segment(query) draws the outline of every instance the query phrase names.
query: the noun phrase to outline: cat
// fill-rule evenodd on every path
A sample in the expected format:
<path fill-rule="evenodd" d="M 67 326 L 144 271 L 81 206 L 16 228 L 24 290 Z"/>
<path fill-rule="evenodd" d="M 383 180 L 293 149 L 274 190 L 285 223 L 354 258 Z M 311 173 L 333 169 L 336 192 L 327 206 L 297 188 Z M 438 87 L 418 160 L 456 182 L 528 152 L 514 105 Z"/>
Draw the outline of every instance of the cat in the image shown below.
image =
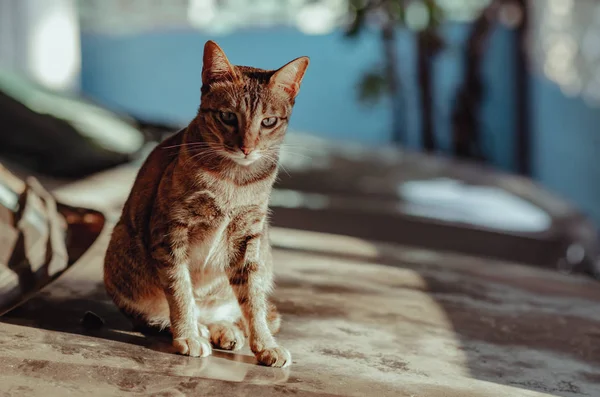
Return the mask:
<path fill-rule="evenodd" d="M 231 65 L 222 49 L 212 40 L 204 46 L 200 108 L 189 125 L 157 146 L 142 166 L 112 234 L 105 258 L 104 279 L 106 290 L 118 308 L 138 326 L 170 330 L 174 349 L 178 354 L 204 357 L 211 354 L 212 347 L 237 351 L 243 346 L 247 335 L 250 348 L 261 365 L 283 367 L 291 363 L 291 353 L 278 344 L 273 336 L 280 328 L 280 316 L 269 298 L 273 285 L 272 257 L 268 234 L 268 202 L 278 168 L 279 151 L 302 79 L 309 64 L 309 57 L 297 58 L 277 70 L 264 70 L 251 67 Z"/>

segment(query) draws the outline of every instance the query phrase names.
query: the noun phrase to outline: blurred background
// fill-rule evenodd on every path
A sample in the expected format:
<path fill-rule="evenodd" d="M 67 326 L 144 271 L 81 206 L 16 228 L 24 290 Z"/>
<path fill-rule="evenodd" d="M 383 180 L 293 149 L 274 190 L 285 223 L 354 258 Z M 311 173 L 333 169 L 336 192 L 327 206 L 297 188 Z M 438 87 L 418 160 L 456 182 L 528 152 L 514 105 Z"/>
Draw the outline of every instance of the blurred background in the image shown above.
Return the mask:
<path fill-rule="evenodd" d="M 275 69 L 299 55 L 312 57 L 290 125 L 290 138 L 296 151 L 283 161 L 286 172 L 273 199 L 282 223 L 291 226 L 457 250 L 571 270 L 585 262 L 588 273 L 598 262 L 597 231 L 600 224 L 600 169 L 597 158 L 600 142 L 600 4 L 591 0 L 67 0 L 0 0 L 0 157 L 14 168 L 61 178 L 80 178 L 143 158 L 149 144 L 184 126 L 194 117 L 199 104 L 203 42 L 216 39 L 233 63 Z M 286 217 L 286 210 L 303 207 L 314 212 L 331 207 L 357 215 L 346 223 L 320 214 L 311 217 Z M 375 208 L 382 218 L 366 230 L 352 226 L 373 220 Z"/>
<path fill-rule="evenodd" d="M 532 396 L 526 389 L 564 397 L 600 396 L 600 290 L 590 277 L 600 278 L 600 1 L 589 0 L 0 0 L 0 332 L 5 340 L 0 355 L 1 385 L 11 395 L 94 395 L 144 394 L 179 395 L 220 390 L 226 395 L 327 395 Z M 291 377 L 256 366 L 250 357 L 218 354 L 201 362 L 167 355 L 161 344 L 134 332 L 104 291 L 102 268 L 109 237 L 141 163 L 158 142 L 188 124 L 199 107 L 203 45 L 209 38 L 219 43 L 232 63 L 274 69 L 303 54 L 312 58 L 296 103 L 280 161 L 280 173 L 271 198 L 271 239 L 275 254 L 277 289 L 273 300 L 285 318 L 281 339 L 297 358 Z"/>

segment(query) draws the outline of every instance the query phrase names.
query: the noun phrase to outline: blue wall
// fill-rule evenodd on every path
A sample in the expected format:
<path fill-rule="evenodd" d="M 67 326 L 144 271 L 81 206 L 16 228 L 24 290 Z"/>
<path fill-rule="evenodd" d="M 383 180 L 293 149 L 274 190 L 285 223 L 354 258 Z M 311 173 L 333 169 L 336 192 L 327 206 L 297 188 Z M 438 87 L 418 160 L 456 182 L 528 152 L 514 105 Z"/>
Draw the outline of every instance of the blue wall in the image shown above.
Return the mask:
<path fill-rule="evenodd" d="M 567 98 L 556 85 L 541 77 L 537 76 L 532 79 L 532 94 L 533 152 L 533 169 L 534 177 L 551 190 L 577 204 L 579 208 L 589 215 L 600 225 L 600 110 L 588 106 L 579 98 Z"/>
<path fill-rule="evenodd" d="M 291 123 L 292 128 L 332 139 L 356 141 L 371 145 L 384 145 L 390 140 L 390 120 L 389 105 L 385 100 L 373 107 L 365 107 L 356 101 L 356 85 L 362 73 L 378 62 L 382 53 L 377 32 L 369 32 L 355 40 L 349 40 L 340 32 L 322 36 L 307 36 L 288 28 L 249 30 L 215 38 L 224 49 L 233 63 L 274 69 L 300 55 L 310 55 L 311 61 Z M 198 106 L 203 43 L 210 37 L 196 31 L 180 30 L 117 37 L 85 34 L 82 38 L 83 63 L 82 84 L 84 93 L 112 108 L 129 112 L 148 119 L 185 124 L 193 117 Z M 566 98 L 555 85 L 541 77 L 533 76 L 531 83 L 532 97 L 533 175 L 550 189 L 571 200 L 600 223 L 600 167 L 596 158 L 600 143 L 600 112 L 586 106 L 581 100 Z M 493 34 L 484 65 L 486 95 L 481 115 L 483 145 L 487 156 L 494 165 L 509 171 L 514 170 L 515 125 L 513 104 L 514 92 L 513 58 L 511 32 L 499 28 Z M 468 26 L 453 24 L 443 28 L 447 46 L 435 63 L 435 126 L 439 144 L 446 152 L 450 145 L 450 118 L 455 92 L 463 73 L 462 52 Z M 401 33 L 399 38 L 400 70 L 406 107 L 407 147 L 416 148 L 420 143 L 420 126 L 414 41 L 408 33 Z"/>
<path fill-rule="evenodd" d="M 323 36 L 306 36 L 290 29 L 254 30 L 216 38 L 232 63 L 274 69 L 301 55 L 309 55 L 311 59 L 290 127 L 335 139 L 345 139 L 383 145 L 389 138 L 389 121 L 386 107 L 364 108 L 355 101 L 355 83 L 363 71 L 379 53 L 378 41 L 370 36 L 350 42 L 335 34 Z M 83 54 L 82 83 L 84 93 L 112 107 L 123 109 L 142 117 L 186 124 L 194 116 L 199 103 L 203 44 L 209 37 L 194 31 L 176 31 L 135 36 L 117 37 L 84 35 L 82 40 Z"/>
<path fill-rule="evenodd" d="M 375 145 L 386 144 L 390 138 L 390 105 L 384 100 L 371 108 L 357 102 L 356 85 L 362 74 L 380 61 L 381 45 L 377 32 L 368 32 L 357 39 L 349 40 L 340 32 L 319 36 L 308 36 L 289 28 L 250 30 L 216 38 L 233 63 L 269 68 L 276 68 L 301 55 L 310 55 L 311 61 L 291 123 L 292 128 L 333 139 L 357 141 Z M 150 119 L 185 123 L 193 117 L 198 106 L 203 43 L 210 37 L 195 31 L 184 30 L 115 37 L 85 34 L 82 38 L 83 57 L 82 84 L 84 93 L 106 105 Z M 484 112 L 492 114 L 492 122 L 484 122 L 485 132 L 484 143 L 493 150 L 490 154 L 492 160 L 503 166 L 511 166 L 510 147 L 506 148 L 505 137 L 510 134 L 511 107 L 506 105 L 506 84 L 493 77 L 507 72 L 500 61 L 505 57 L 508 34 L 501 32 L 494 37 L 494 42 L 499 44 L 486 64 L 485 72 L 490 84 L 490 101 L 486 102 Z M 455 88 L 461 76 L 461 46 L 467 30 L 461 24 L 446 27 L 449 48 L 441 55 L 436 67 L 437 124 L 441 147 L 449 148 L 449 117 Z M 399 61 L 405 96 L 408 146 L 414 148 L 420 145 L 420 128 L 414 42 L 409 33 L 401 33 L 398 42 Z"/>

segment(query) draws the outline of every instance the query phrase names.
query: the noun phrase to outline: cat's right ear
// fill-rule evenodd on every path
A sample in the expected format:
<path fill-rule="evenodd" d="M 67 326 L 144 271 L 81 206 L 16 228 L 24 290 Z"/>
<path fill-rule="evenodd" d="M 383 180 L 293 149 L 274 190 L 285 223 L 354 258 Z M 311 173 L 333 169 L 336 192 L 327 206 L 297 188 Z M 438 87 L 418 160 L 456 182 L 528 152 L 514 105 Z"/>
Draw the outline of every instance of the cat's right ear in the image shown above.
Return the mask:
<path fill-rule="evenodd" d="M 204 47 L 202 77 L 202 83 L 206 85 L 210 84 L 216 81 L 227 79 L 235 79 L 236 75 L 235 70 L 228 60 L 222 49 L 213 41 L 210 40 L 206 42 Z"/>

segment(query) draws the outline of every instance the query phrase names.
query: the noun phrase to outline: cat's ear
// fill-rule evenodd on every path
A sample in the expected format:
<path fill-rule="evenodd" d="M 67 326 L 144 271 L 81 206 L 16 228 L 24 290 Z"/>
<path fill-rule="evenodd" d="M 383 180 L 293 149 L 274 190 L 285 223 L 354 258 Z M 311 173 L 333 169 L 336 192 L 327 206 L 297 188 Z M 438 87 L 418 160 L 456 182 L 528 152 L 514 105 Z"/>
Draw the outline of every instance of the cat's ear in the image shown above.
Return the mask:
<path fill-rule="evenodd" d="M 204 47 L 202 77 L 202 82 L 207 85 L 213 82 L 226 79 L 234 79 L 236 75 L 234 67 L 230 63 L 222 49 L 213 41 L 210 40 L 206 42 Z"/>
<path fill-rule="evenodd" d="M 302 79 L 309 64 L 309 58 L 305 56 L 296 59 L 283 66 L 274 73 L 270 79 L 270 84 L 274 87 L 281 88 L 290 95 L 293 99 L 298 93 Z"/>

